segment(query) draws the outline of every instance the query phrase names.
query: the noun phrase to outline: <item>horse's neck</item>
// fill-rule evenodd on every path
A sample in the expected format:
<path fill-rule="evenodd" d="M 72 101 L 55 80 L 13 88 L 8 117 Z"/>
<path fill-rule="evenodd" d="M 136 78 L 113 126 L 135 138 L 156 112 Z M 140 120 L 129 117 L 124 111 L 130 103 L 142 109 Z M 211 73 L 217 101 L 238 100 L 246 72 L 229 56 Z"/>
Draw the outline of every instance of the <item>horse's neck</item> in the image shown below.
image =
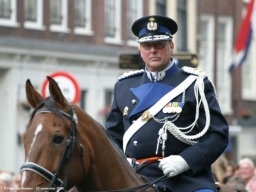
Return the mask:
<path fill-rule="evenodd" d="M 133 170 L 124 157 L 113 144 L 112 142 L 104 132 L 102 129 L 98 127 L 92 127 L 87 130 L 86 129 L 84 134 L 88 136 L 86 137 L 91 140 L 90 144 L 92 151 L 90 152 L 92 156 L 88 174 L 85 182 L 83 182 L 84 188 L 88 191 L 96 191 L 111 190 L 128 188 L 140 185 L 145 184 L 142 178 Z"/>

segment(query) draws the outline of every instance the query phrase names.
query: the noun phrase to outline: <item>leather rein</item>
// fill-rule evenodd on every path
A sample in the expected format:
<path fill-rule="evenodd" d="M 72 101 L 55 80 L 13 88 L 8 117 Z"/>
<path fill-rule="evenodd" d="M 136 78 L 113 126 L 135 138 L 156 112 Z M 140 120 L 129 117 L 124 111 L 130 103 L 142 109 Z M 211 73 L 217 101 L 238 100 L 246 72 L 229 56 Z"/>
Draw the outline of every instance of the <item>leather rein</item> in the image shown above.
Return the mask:
<path fill-rule="evenodd" d="M 31 162 L 25 162 L 21 167 L 20 171 L 31 171 L 36 173 L 50 182 L 49 186 L 47 188 L 51 189 L 55 186 L 59 187 L 56 191 L 67 190 L 68 178 L 68 176 L 70 168 L 70 160 L 73 154 L 75 143 L 76 145 L 76 140 L 75 136 L 76 132 L 76 125 L 78 122 L 77 116 L 75 112 L 74 107 L 71 103 L 70 106 L 70 114 L 68 114 L 60 110 L 59 111 L 62 115 L 71 121 L 71 129 L 68 138 L 66 142 L 66 147 L 61 159 L 58 167 L 56 172 L 54 173 L 53 173 L 41 166 L 35 163 Z M 138 192 L 142 192 L 149 188 L 153 187 L 157 192 L 157 190 L 154 185 L 154 184 L 159 182 L 165 179 L 166 177 L 165 175 L 152 182 L 145 183 L 145 184 L 129 188 L 115 190 L 111 190 L 105 191 L 104 192 L 132 192 L 137 189 L 142 189 Z M 81 158 L 84 172 L 84 178 L 85 176 L 85 167 L 83 159 L 84 155 L 84 150 L 83 145 L 79 142 Z M 46 108 L 41 108 L 35 112 L 35 116 L 36 114 L 45 113 L 51 113 L 53 112 Z M 65 174 L 64 181 L 62 181 L 59 177 L 66 163 L 67 165 L 67 169 Z M 98 192 L 102 192 L 103 191 L 96 191 Z"/>

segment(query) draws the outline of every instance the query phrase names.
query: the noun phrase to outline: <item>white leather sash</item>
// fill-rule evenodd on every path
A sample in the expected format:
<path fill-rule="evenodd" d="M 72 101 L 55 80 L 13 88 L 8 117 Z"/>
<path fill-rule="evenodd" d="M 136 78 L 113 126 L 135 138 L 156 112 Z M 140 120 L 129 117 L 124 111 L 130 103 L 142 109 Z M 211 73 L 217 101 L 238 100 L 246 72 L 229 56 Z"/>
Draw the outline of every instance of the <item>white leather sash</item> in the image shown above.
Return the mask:
<path fill-rule="evenodd" d="M 146 111 L 147 114 L 145 115 L 149 115 L 152 117 L 158 113 L 167 103 L 176 97 L 189 87 L 197 78 L 198 76 L 193 75 L 189 75 L 185 80 L 172 90 L 165 95 L 156 103 L 150 108 Z M 142 126 L 148 122 L 148 120 L 144 120 L 143 115 L 146 113 L 144 112 L 141 117 L 134 122 L 128 129 L 125 133 L 123 137 L 123 149 L 124 153 L 125 153 L 127 145 L 130 139 Z"/>

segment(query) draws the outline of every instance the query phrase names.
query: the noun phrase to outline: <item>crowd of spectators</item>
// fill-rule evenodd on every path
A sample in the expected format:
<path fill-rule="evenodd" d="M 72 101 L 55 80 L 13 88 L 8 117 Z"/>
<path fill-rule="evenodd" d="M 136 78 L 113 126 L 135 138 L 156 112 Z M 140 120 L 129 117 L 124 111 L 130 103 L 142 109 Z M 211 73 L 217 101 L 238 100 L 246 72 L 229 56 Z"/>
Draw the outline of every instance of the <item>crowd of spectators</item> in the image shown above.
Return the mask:
<path fill-rule="evenodd" d="M 20 180 L 20 174 L 16 174 L 16 175 L 13 173 L 8 171 L 0 170 L 0 192 L 5 192 L 14 191 L 14 189 L 18 187 Z"/>
<path fill-rule="evenodd" d="M 228 186 L 238 192 L 256 192 L 256 170 L 254 162 L 249 158 L 245 158 L 241 159 L 237 164 L 233 161 L 229 161 L 224 157 L 226 156 L 221 156 L 212 166 L 212 171 L 215 177 L 216 182 L 218 182 L 227 186 Z"/>
<path fill-rule="evenodd" d="M 249 158 L 245 158 L 241 159 L 237 164 L 233 161 L 228 161 L 224 155 L 223 155 L 212 164 L 212 171 L 216 181 L 220 183 L 230 187 L 238 192 L 256 192 L 256 170 L 254 162 Z M 0 170 L 0 192 L 9 192 L 18 187 L 20 180 L 20 174 L 15 174 L 11 172 L 7 171 Z M 73 192 L 77 190 L 74 188 L 69 191 Z"/>

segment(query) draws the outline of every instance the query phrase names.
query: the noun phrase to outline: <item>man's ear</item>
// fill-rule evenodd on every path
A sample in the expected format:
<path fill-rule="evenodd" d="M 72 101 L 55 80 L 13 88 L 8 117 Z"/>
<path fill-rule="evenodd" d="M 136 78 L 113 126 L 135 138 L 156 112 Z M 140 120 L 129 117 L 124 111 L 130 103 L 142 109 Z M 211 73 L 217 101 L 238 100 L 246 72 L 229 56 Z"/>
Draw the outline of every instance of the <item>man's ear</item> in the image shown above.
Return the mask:
<path fill-rule="evenodd" d="M 170 50 L 172 55 L 174 52 L 174 45 L 173 41 L 170 42 L 170 47 L 171 49 Z"/>
<path fill-rule="evenodd" d="M 170 44 L 172 48 L 174 48 L 174 44 L 172 40 Z"/>
<path fill-rule="evenodd" d="M 139 43 L 138 48 L 140 55 L 141 57 L 141 45 Z"/>

